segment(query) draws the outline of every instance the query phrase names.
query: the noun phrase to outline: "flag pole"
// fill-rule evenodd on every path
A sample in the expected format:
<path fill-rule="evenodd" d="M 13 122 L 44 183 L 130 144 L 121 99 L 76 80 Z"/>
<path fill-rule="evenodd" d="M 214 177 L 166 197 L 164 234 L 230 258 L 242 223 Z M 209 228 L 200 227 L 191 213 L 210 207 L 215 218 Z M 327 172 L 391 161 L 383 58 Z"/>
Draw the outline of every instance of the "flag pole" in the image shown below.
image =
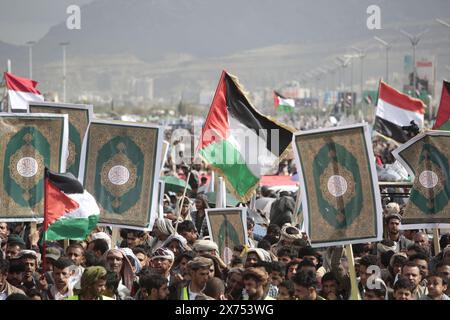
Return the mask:
<path fill-rule="evenodd" d="M 175 228 L 175 235 L 177 232 L 178 225 L 179 223 L 179 219 L 178 219 L 181 215 L 181 210 L 182 204 L 184 200 L 186 193 L 188 184 L 191 174 L 191 169 L 188 174 L 185 185 L 184 189 L 183 194 L 178 203 L 177 210 L 177 218 Z"/>
<path fill-rule="evenodd" d="M 43 272 L 45 275 L 46 269 L 46 235 L 48 226 L 47 223 L 48 208 L 47 199 L 47 186 L 48 182 L 47 179 L 48 173 L 47 168 L 45 168 L 44 187 L 44 223 L 43 234 L 42 255 L 42 266 Z"/>
<path fill-rule="evenodd" d="M 434 249 L 434 253 L 435 255 L 439 254 L 441 250 L 440 249 L 439 239 L 440 235 L 439 234 L 439 230 L 438 228 L 434 228 L 433 231 L 433 235 Z"/>
<path fill-rule="evenodd" d="M 358 288 L 357 284 L 355 266 L 353 252 L 351 243 L 345 246 L 345 248 L 347 257 L 350 276 L 351 286 L 351 293 L 350 300 L 360 300 L 360 298 L 358 294 Z"/>

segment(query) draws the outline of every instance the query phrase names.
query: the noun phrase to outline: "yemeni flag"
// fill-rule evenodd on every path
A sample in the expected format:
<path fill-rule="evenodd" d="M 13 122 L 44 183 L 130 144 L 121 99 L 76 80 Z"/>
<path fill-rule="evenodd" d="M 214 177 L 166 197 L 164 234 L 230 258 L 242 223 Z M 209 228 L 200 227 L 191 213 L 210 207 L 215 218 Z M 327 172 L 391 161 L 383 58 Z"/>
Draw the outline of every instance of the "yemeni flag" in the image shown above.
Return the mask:
<path fill-rule="evenodd" d="M 84 190 L 80 182 L 70 173 L 60 174 L 54 173 L 46 169 L 45 185 L 44 226 L 46 240 L 58 240 L 63 239 L 84 240 L 97 224 L 99 218 L 100 210 L 93 196 Z"/>
<path fill-rule="evenodd" d="M 5 72 L 4 76 L 6 81 L 6 85 L 8 92 L 11 109 L 16 110 L 28 111 L 28 102 L 40 102 L 44 101 L 44 99 L 40 92 L 36 89 L 37 83 L 36 81 L 29 79 L 16 76 L 11 73 Z"/>
<path fill-rule="evenodd" d="M 440 103 L 438 111 L 437 116 L 433 129 L 444 130 L 450 130 L 450 82 L 446 81 L 443 81 L 443 83 Z"/>
<path fill-rule="evenodd" d="M 278 123 L 259 113 L 250 103 L 237 79 L 225 71 L 223 71 L 213 100 L 203 128 L 198 148 L 198 154 L 220 175 L 224 177 L 228 190 L 239 200 L 244 202 L 249 201 L 254 190 L 258 185 L 261 176 L 272 174 L 277 167 L 279 160 L 289 153 L 293 129 Z"/>
<path fill-rule="evenodd" d="M 402 129 L 402 126 L 410 126 L 413 120 L 420 130 L 423 128 L 425 105 L 420 99 L 413 98 L 407 95 L 402 93 L 386 84 L 385 82 L 381 81 L 379 87 L 379 93 L 375 118 L 374 129 L 383 135 L 397 141 L 398 142 L 403 143 L 409 140 L 408 132 Z"/>
<path fill-rule="evenodd" d="M 295 108 L 295 101 L 294 99 L 286 98 L 276 91 L 273 92 L 274 102 L 274 107 L 277 112 L 293 112 Z"/>

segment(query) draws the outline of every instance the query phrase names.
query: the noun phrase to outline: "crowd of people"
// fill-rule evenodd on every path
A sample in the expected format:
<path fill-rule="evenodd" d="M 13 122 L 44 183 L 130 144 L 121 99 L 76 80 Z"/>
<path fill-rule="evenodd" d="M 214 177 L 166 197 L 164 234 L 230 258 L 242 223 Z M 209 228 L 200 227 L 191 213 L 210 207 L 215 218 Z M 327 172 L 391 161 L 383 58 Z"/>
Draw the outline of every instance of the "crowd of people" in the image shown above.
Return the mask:
<path fill-rule="evenodd" d="M 432 241 L 430 230 L 400 230 L 405 201 L 399 201 L 394 196 L 383 199 L 384 239 L 379 242 L 353 245 L 358 292 L 352 292 L 348 258 L 343 247 L 312 248 L 307 235 L 303 232 L 296 211 L 296 193 L 285 191 L 275 191 L 265 186 L 258 188 L 255 203 L 238 203 L 248 207 L 247 229 L 248 241 L 232 248 L 232 257 L 225 262 L 216 243 L 210 237 L 207 225 L 205 210 L 216 205 L 206 194 L 209 189 L 211 170 L 204 162 L 192 165 L 174 160 L 178 155 L 183 159 L 183 154 L 175 154 L 176 147 L 172 145 L 164 166 L 163 173 L 187 180 L 192 189 L 185 195 L 181 192 L 168 192 L 164 195 L 163 218 L 156 219 L 152 232 L 122 228 L 116 237 L 111 227 L 96 227 L 84 241 L 55 241 L 43 243 L 42 224 L 33 229 L 31 223 L 17 222 L 0 222 L 0 300 L 21 299 L 46 300 L 313 300 L 346 300 L 356 298 L 367 300 L 449 300 L 450 260 L 450 234 L 442 230 L 438 246 Z M 374 139 L 374 152 L 378 167 L 395 162 L 389 152 L 396 147 L 387 140 Z M 294 176 L 298 173 L 294 160 L 281 161 L 276 174 Z M 317 119 L 299 119 L 304 129 L 317 125 Z"/>
<path fill-rule="evenodd" d="M 231 261 L 225 264 L 218 250 L 218 245 L 209 237 L 204 210 L 214 205 L 201 193 L 182 198 L 175 195 L 164 197 L 164 218 L 157 219 L 151 232 L 120 228 L 120 238 L 113 239 L 111 229 L 107 227 L 96 227 L 85 241 L 71 241 L 65 248 L 63 241 L 48 242 L 44 249 L 40 230 L 31 230 L 30 223 L 0 223 L 1 250 L 0 257 L 0 299 L 69 300 L 92 300 L 97 299 L 134 300 L 226 300 L 346 300 L 352 297 L 347 256 L 343 247 L 311 248 L 307 237 L 293 221 L 294 199 L 291 194 L 284 192 L 276 193 L 265 186 L 259 190 L 255 213 L 265 217 L 265 235 L 254 233 L 255 219 L 250 215 L 247 220 L 248 242 L 234 247 Z M 434 247 L 427 230 L 414 230 L 400 231 L 403 206 L 391 201 L 385 207 L 385 236 L 381 242 L 353 245 L 359 297 L 366 300 L 413 300 L 449 300 L 450 260 L 450 233 L 443 233 L 439 241 L 439 248 Z"/>

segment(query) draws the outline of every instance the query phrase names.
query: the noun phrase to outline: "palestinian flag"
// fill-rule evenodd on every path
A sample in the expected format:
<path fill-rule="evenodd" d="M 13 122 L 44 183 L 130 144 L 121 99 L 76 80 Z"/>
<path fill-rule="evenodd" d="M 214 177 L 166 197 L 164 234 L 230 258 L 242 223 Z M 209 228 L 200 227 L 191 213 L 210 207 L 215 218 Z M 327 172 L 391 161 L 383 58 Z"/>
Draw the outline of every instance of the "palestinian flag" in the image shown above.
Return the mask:
<path fill-rule="evenodd" d="M 409 140 L 408 132 L 402 129 L 402 126 L 410 126 L 413 120 L 420 130 L 423 128 L 425 105 L 420 99 L 412 98 L 398 91 L 382 81 L 381 80 L 379 88 L 379 95 L 377 105 L 374 129 L 383 135 L 397 141 L 398 142 L 403 143 Z"/>
<path fill-rule="evenodd" d="M 408 225 L 408 228 L 418 229 L 427 228 L 446 228 L 450 227 L 450 172 L 449 167 L 450 151 L 448 147 L 450 139 L 450 132 L 438 130 L 430 130 L 416 136 L 392 152 L 394 156 L 407 170 L 410 175 L 415 177 L 411 191 L 409 200 L 404 210 L 402 225 Z"/>
<path fill-rule="evenodd" d="M 249 200 L 254 190 L 258 185 L 261 176 L 271 174 L 277 167 L 279 160 L 287 154 L 291 143 L 293 130 L 270 119 L 258 112 L 250 103 L 236 77 L 223 71 L 203 129 L 198 148 L 199 155 L 208 163 L 224 178 L 228 189 L 235 197 L 244 202 Z"/>
<path fill-rule="evenodd" d="M 435 123 L 433 127 L 433 129 L 445 130 L 450 130 L 450 82 L 446 81 L 443 81 L 443 83 L 440 103 Z"/>
<path fill-rule="evenodd" d="M 274 102 L 274 107 L 277 112 L 293 112 L 295 108 L 295 100 L 293 99 L 286 98 L 276 91 L 273 92 Z"/>
<path fill-rule="evenodd" d="M 63 239 L 84 240 L 96 225 L 99 218 L 100 210 L 94 198 L 88 192 L 84 190 L 81 184 L 71 173 L 63 174 L 52 173 L 50 170 L 46 169 L 45 186 L 44 227 L 46 240 L 58 240 Z"/>
<path fill-rule="evenodd" d="M 35 101 L 44 101 L 44 99 L 40 92 L 36 89 L 37 83 L 36 81 L 30 79 L 19 77 L 7 72 L 6 71 L 4 75 L 6 82 L 6 86 L 8 90 L 10 105 L 12 110 L 17 110 L 28 111 L 28 102 Z"/>

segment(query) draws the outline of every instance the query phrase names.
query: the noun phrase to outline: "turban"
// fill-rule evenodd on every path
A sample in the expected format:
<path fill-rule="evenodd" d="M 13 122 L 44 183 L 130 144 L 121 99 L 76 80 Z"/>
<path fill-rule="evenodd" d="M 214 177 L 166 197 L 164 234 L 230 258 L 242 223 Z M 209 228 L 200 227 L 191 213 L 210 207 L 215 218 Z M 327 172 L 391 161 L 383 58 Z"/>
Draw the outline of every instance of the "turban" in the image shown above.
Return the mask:
<path fill-rule="evenodd" d="M 302 235 L 301 231 L 297 228 L 290 225 L 285 225 L 281 230 L 281 240 L 291 240 L 302 239 Z"/>
<path fill-rule="evenodd" d="M 103 278 L 106 276 L 107 272 L 105 268 L 101 266 L 93 266 L 86 268 L 81 278 L 81 285 L 82 291 L 86 290 L 88 287 L 94 285 L 98 280 Z"/>
<path fill-rule="evenodd" d="M 196 257 L 192 260 L 188 262 L 187 266 L 188 270 L 197 270 L 202 269 L 209 268 L 214 265 L 213 260 L 211 259 L 200 256 L 199 256 L 197 257 Z"/>
<path fill-rule="evenodd" d="M 198 252 L 203 251 L 210 251 L 214 250 L 218 251 L 218 247 L 216 243 L 210 240 L 196 240 L 193 246 L 194 250 Z"/>
<path fill-rule="evenodd" d="M 166 239 L 162 245 L 162 247 L 167 247 L 171 242 L 175 240 L 178 241 L 179 244 L 182 252 L 189 251 L 190 249 L 188 246 L 187 241 L 185 238 L 178 234 L 173 234 Z"/>
<path fill-rule="evenodd" d="M 264 262 L 272 262 L 272 258 L 269 252 L 261 248 L 253 248 L 247 251 L 247 257 L 249 253 L 255 253 L 257 254 L 259 259 Z"/>
<path fill-rule="evenodd" d="M 136 271 L 135 273 L 139 273 L 140 272 L 142 268 L 139 260 L 130 248 L 121 248 L 120 250 L 129 258 L 133 259 L 134 264 Z"/>
<path fill-rule="evenodd" d="M 170 236 L 170 235 L 175 233 L 175 230 L 172 224 L 171 220 L 167 219 L 157 219 L 156 222 L 156 226 L 159 231 L 165 235 Z"/>
<path fill-rule="evenodd" d="M 161 247 L 157 249 L 156 249 L 152 255 L 151 259 L 165 259 L 169 260 L 173 262 L 174 260 L 174 254 L 171 250 L 166 248 Z"/>
<path fill-rule="evenodd" d="M 395 202 L 391 202 L 386 205 L 386 210 L 388 215 L 395 214 L 399 214 L 400 212 L 400 207 L 398 203 Z"/>
<path fill-rule="evenodd" d="M 107 251 L 104 255 L 104 259 L 107 260 L 108 255 L 112 253 L 114 254 L 118 254 L 122 256 L 122 268 L 121 272 L 122 282 L 131 292 L 133 286 L 134 274 L 132 270 L 132 266 L 130 261 L 129 260 L 125 251 L 124 252 L 122 247 L 121 249 L 112 249 Z"/>
<path fill-rule="evenodd" d="M 106 241 L 108 245 L 108 249 L 111 249 L 111 238 L 107 233 L 103 232 L 97 232 L 99 233 L 94 233 L 92 236 L 92 241 L 99 239 L 102 239 Z"/>

